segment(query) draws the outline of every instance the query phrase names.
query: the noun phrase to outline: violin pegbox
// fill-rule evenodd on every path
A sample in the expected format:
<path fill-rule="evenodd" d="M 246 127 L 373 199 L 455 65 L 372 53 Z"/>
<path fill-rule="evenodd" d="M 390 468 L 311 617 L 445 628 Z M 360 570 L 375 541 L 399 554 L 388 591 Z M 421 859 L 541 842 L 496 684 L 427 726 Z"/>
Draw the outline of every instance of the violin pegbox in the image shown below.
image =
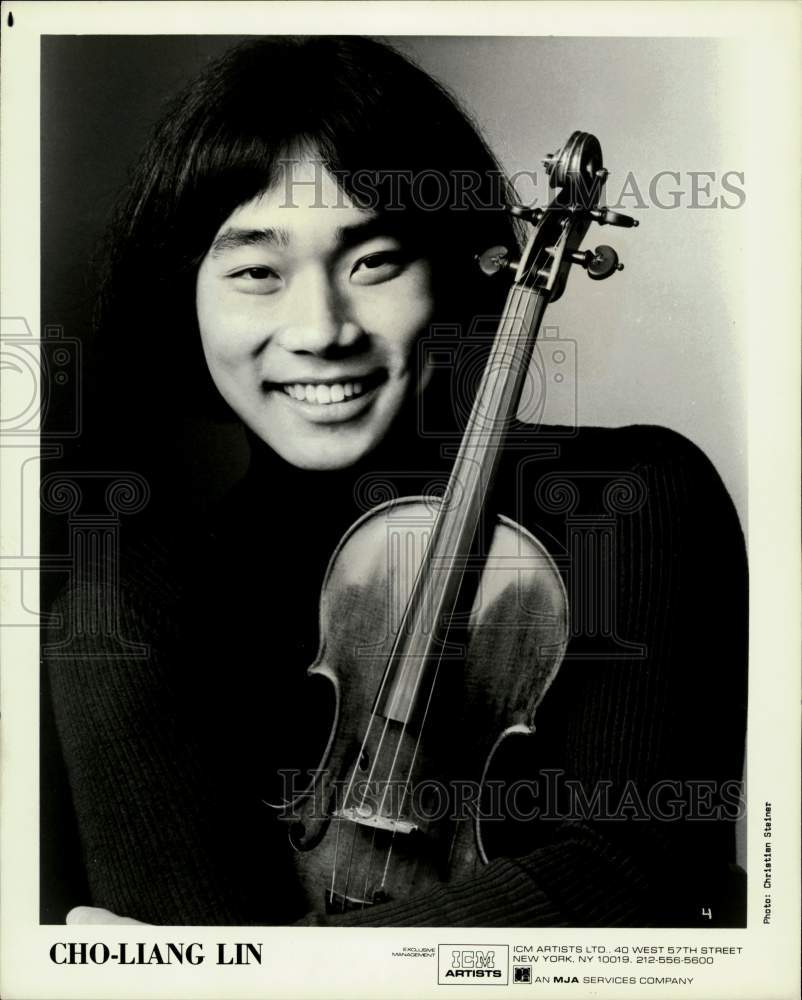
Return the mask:
<path fill-rule="evenodd" d="M 634 219 L 598 205 L 608 173 L 603 164 L 602 151 L 596 136 L 575 130 L 562 148 L 543 160 L 550 185 L 557 193 L 545 208 L 512 206 L 509 212 L 534 227 L 519 261 L 512 260 L 507 247 L 495 246 L 476 258 L 480 268 L 488 276 L 507 270 L 514 271 L 514 285 L 544 293 L 549 301 L 555 301 L 562 294 L 572 263 L 583 267 L 593 280 L 602 280 L 623 269 L 614 248 L 602 244 L 593 251 L 580 250 L 579 245 L 591 223 L 634 228 L 639 223 Z"/>

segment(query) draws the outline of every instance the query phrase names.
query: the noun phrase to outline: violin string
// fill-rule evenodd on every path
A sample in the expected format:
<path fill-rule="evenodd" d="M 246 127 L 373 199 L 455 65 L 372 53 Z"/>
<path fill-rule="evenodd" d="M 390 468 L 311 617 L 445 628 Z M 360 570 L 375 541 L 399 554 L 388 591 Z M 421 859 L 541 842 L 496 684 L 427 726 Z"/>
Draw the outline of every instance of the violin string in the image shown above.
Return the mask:
<path fill-rule="evenodd" d="M 366 747 L 372 726 L 378 717 L 376 707 L 380 702 L 383 691 L 389 676 L 389 670 L 386 669 L 369 719 L 357 760 L 361 759 Z M 381 754 L 390 721 L 389 717 L 385 719 L 382 733 L 378 741 L 375 754 L 372 759 L 367 785 L 360 806 L 364 805 L 364 800 L 371 783 L 376 764 Z M 343 906 L 349 889 L 351 869 L 357 833 L 356 822 L 352 826 L 351 836 L 352 840 L 346 877 L 345 889 L 343 895 Z M 397 649 L 409 614 L 410 600 L 400 623 L 393 650 L 390 655 L 390 660 L 397 656 Z M 356 774 L 356 768 L 353 768 L 344 797 L 344 809 L 351 794 Z M 394 770 L 401 739 L 406 729 L 409 718 L 409 713 L 402 726 L 401 736 L 397 745 L 390 773 L 391 777 Z M 428 547 L 412 589 L 413 593 L 423 572 L 429 552 Z M 335 855 L 332 883 L 336 877 L 336 869 L 339 859 L 338 851 Z M 414 704 L 414 700 L 420 680 L 419 676 L 410 704 Z M 437 516 L 438 521 L 443 515 L 442 507 Z M 437 523 L 432 533 L 433 538 L 436 531 Z M 376 832 L 374 828 L 374 840 Z"/>
<path fill-rule="evenodd" d="M 380 703 L 382 695 L 389 678 L 390 671 L 386 668 L 383 674 L 379 689 L 372 709 L 360 748 L 358 760 L 364 754 L 372 726 L 378 717 L 376 706 Z M 401 635 L 404 629 L 409 610 L 409 600 L 401 621 L 392 649 L 388 658 L 388 666 L 396 654 Z M 356 774 L 353 769 L 344 797 L 346 801 L 350 794 Z M 385 727 L 378 744 L 379 751 L 385 735 L 388 720 L 385 720 Z M 423 564 L 410 591 L 414 591 L 423 568 Z M 441 511 L 438 515 L 435 525 L 435 530 Z"/>
<path fill-rule="evenodd" d="M 419 678 L 398 737 L 390 766 L 389 775 L 384 785 L 380 802 L 376 811 L 377 820 L 384 815 L 384 807 L 388 793 L 392 788 L 392 777 L 395 771 L 397 762 L 415 698 L 420 680 Z M 378 826 L 374 826 L 368 863 L 365 878 L 365 890 L 362 898 L 364 907 L 366 900 L 366 891 L 372 871 L 372 867 Z M 372 775 L 379 757 L 382 745 L 386 737 L 390 719 L 386 720 L 369 776 L 365 792 L 360 807 L 364 805 L 365 797 L 372 781 Z M 393 820 L 394 825 L 391 842 L 395 835 L 401 810 L 399 805 L 398 814 Z M 413 767 L 420 739 L 419 732 L 413 757 Z M 348 887 L 348 881 L 350 877 L 350 864 L 346 882 L 346 892 Z M 428 709 L 428 701 L 424 715 L 424 720 Z M 352 835 L 356 838 L 356 825 Z M 408 775 L 407 785 L 410 783 Z M 431 701 L 431 690 L 429 698 Z"/>
<path fill-rule="evenodd" d="M 528 289 L 521 285 L 516 285 L 502 319 L 502 326 L 508 326 L 503 339 L 499 337 L 499 348 L 503 345 L 504 350 L 500 352 L 502 357 L 506 356 L 510 341 L 514 339 L 513 331 L 519 305 Z M 407 713 L 402 725 L 392 762 L 388 780 L 383 793 L 378 815 L 380 816 L 387 792 L 391 784 L 402 740 L 408 727 L 411 714 L 424 671 L 421 670 L 415 684 L 412 697 L 407 708 Z M 409 769 L 402 802 L 405 800 L 420 745 L 421 733 L 427 717 L 440 662 L 439 657 L 433 678 Z M 360 750 L 359 759 L 362 757 L 373 723 L 377 716 L 376 706 L 380 703 L 381 695 L 389 677 L 389 670 L 385 670 L 377 697 L 374 703 Z M 344 910 L 346 906 L 357 833 L 355 822 L 352 829 L 351 847 L 346 874 L 346 881 L 342 904 Z M 372 762 L 367 786 L 364 793 L 360 807 L 364 805 L 364 801 L 385 739 L 389 722 L 387 718 L 377 746 L 376 754 Z M 399 803 L 398 814 L 393 821 L 393 828 L 382 883 L 384 882 L 392 848 L 400 819 L 402 805 Z M 479 401 L 487 392 L 487 384 L 493 373 L 492 369 L 483 376 L 477 396 L 476 407 Z M 400 636 L 409 612 L 410 600 L 407 605 L 407 609 L 401 621 L 398 634 L 391 657 L 397 654 Z M 366 877 L 366 886 L 370 876 L 377 828 L 374 828 L 371 844 L 370 860 Z M 413 594 L 428 556 L 430 548 L 435 536 L 434 529 L 413 589 Z M 433 621 L 438 622 L 445 599 L 445 589 L 441 587 L 441 592 L 437 607 L 437 614 Z M 502 373 L 496 372 L 494 383 L 489 393 L 491 401 L 494 397 L 498 386 L 502 379 Z M 346 803 L 351 792 L 357 769 L 353 768 L 345 796 Z M 428 639 L 424 651 L 423 664 L 430 654 L 433 639 Z M 464 530 L 470 511 L 468 507 L 463 517 L 458 536 Z M 335 852 L 335 860 L 332 875 L 332 885 L 334 885 L 338 860 L 338 848 Z M 489 484 L 483 483 L 480 487 L 483 506 Z M 445 508 L 441 507 L 436 521 L 441 520 Z M 459 464 L 463 454 L 458 454 L 455 466 Z M 366 900 L 363 893 L 363 907 Z M 460 453 L 464 452 L 461 446 Z"/>
<path fill-rule="evenodd" d="M 345 912 L 347 907 L 349 882 L 350 873 L 356 842 L 355 833 L 351 840 L 351 848 L 349 854 L 346 882 L 342 897 L 342 901 L 341 912 Z"/>
<path fill-rule="evenodd" d="M 423 714 L 423 719 L 425 720 L 428 714 L 431 701 L 434 691 L 434 687 L 440 667 L 441 657 L 439 657 L 437 663 L 432 680 L 432 684 L 430 689 L 429 694 Z M 406 717 L 402 725 L 402 732 L 406 730 L 410 720 L 412 708 L 415 702 L 418 687 L 422 678 L 422 671 L 414 692 L 409 704 Z M 417 755 L 418 748 L 420 745 L 421 733 L 423 726 L 419 731 L 413 754 L 413 767 L 415 758 Z M 430 651 L 431 644 L 431 640 L 430 640 L 425 651 L 424 656 L 421 660 L 425 660 L 426 653 Z M 515 304 L 516 311 L 523 296 L 520 293 L 517 297 L 518 300 Z M 409 783 L 409 776 L 407 779 L 407 787 Z M 463 520 L 463 527 L 465 523 L 465 520 Z M 509 306 L 512 307 L 512 301 Z M 508 313 L 512 310 L 509 308 Z M 481 387 L 480 389 L 480 393 L 476 395 L 481 394 Z M 434 619 L 436 621 L 436 615 Z"/>
<path fill-rule="evenodd" d="M 389 669 L 385 669 L 360 748 L 357 760 L 361 760 L 366 748 L 372 727 L 378 716 L 375 706 L 380 703 L 381 697 L 389 677 Z M 373 773 L 385 739 L 390 718 L 386 718 L 381 736 L 379 738 L 375 755 L 372 760 L 365 795 L 372 779 Z M 348 868 L 346 872 L 346 885 L 343 895 L 345 901 L 350 881 L 350 872 L 357 832 L 356 824 L 352 824 L 352 841 Z M 351 770 L 350 778 L 344 796 L 343 809 L 345 807 L 353 789 L 353 784 L 356 777 L 356 767 Z M 397 648 L 399 639 L 406 617 L 405 611 L 388 663 L 392 660 Z M 332 884 L 334 884 L 339 855 L 336 851 L 332 875 Z M 360 805 L 364 805 L 364 795 Z"/>
<path fill-rule="evenodd" d="M 380 887 L 384 887 L 386 879 L 394 842 L 416 758 L 423 728 L 432 694 L 439 666 L 438 662 L 417 739 L 408 771 L 403 795 L 397 807 L 396 814 L 392 819 L 393 829 L 391 834 L 381 880 Z M 383 813 L 384 806 L 388 792 L 392 787 L 392 777 L 395 771 L 399 752 L 406 732 L 417 695 L 417 691 L 422 679 L 422 671 L 418 678 L 410 700 L 405 718 L 401 726 L 388 777 L 377 812 L 380 817 Z M 372 873 L 376 834 L 375 827 L 371 843 L 371 849 L 365 882 L 366 886 Z"/>
<path fill-rule="evenodd" d="M 383 888 L 385 884 L 394 842 L 397 830 L 397 824 L 402 813 L 409 790 L 424 727 L 439 671 L 441 661 L 438 659 L 433 675 L 428 698 L 423 714 L 421 725 L 419 729 L 402 796 L 398 806 L 398 813 L 388 847 L 387 854 L 380 884 Z M 404 726 L 408 723 L 411 712 L 410 706 Z"/>
<path fill-rule="evenodd" d="M 509 342 L 517 340 L 517 335 L 513 332 L 515 321 L 519 320 L 519 316 L 510 317 L 509 313 L 505 317 L 505 322 L 509 319 L 509 330 L 505 332 L 506 342 L 499 343 L 499 348 L 503 346 L 504 350 L 493 351 L 504 357 L 508 356 Z M 445 587 L 442 587 L 437 604 L 436 612 L 432 619 L 434 622 L 438 622 L 443 612 L 443 606 L 446 596 Z M 457 538 L 465 530 L 472 507 L 466 503 L 462 517 L 457 533 Z M 479 509 L 483 508 L 489 487 L 488 476 L 480 483 L 481 497 L 481 502 Z M 502 384 L 506 381 L 501 374 L 497 372 L 492 388 L 489 392 L 490 399 L 492 400 L 500 383 Z M 467 448 L 461 449 L 454 466 L 465 464 L 467 456 Z M 434 631 L 427 641 L 422 662 L 425 662 L 426 655 L 430 653 L 432 644 L 434 640 Z M 489 375 L 487 380 L 483 379 L 483 384 L 477 394 L 477 400 L 488 393 L 484 390 L 484 386 L 489 380 Z M 515 309 L 524 297 L 524 289 L 520 289 Z M 535 303 L 535 308 L 531 311 L 538 312 L 537 306 L 541 304 L 538 296 Z M 449 568 L 449 575 L 453 567 L 453 557 Z M 481 471 L 481 463 L 479 465 Z"/>
<path fill-rule="evenodd" d="M 335 848 L 335 859 L 332 868 L 332 874 L 329 899 L 332 906 L 334 902 L 335 881 L 336 875 L 337 861 L 339 850 L 341 823 L 342 821 L 340 817 L 336 817 L 336 821 L 337 825 L 336 829 Z"/>
<path fill-rule="evenodd" d="M 362 895 L 362 910 L 367 904 L 367 892 L 373 870 L 373 861 L 375 854 L 378 825 L 375 825 L 373 830 Z M 388 779 L 377 810 L 377 818 L 383 815 L 386 796 L 391 787 L 391 783 Z M 384 887 L 386 875 L 387 867 L 386 864 L 380 886 L 380 888 Z M 396 757 L 400 748 L 401 742 L 400 736 L 396 746 Z M 395 756 L 394 758 L 391 773 L 395 766 Z"/>
<path fill-rule="evenodd" d="M 356 775 L 357 768 L 364 753 L 371 726 L 378 717 L 374 709 L 371 713 L 356 765 L 352 769 L 350 779 L 343 800 L 342 811 L 346 811 Z M 357 834 L 357 823 L 352 821 L 352 836 L 345 885 L 343 893 L 344 906 L 346 901 L 350 882 L 351 869 Z M 358 808 L 360 809 L 364 807 L 365 798 L 371 782 L 380 750 L 376 754 L 371 761 L 371 766 L 362 799 Z M 389 719 L 385 719 L 382 735 L 379 739 L 378 746 L 380 748 L 385 738 L 389 723 Z M 338 854 L 335 852 L 332 880 L 334 881 L 336 869 L 338 862 Z"/>
<path fill-rule="evenodd" d="M 423 730 L 428 714 L 442 657 L 441 651 L 431 681 L 428 697 L 408 771 L 404 791 L 388 846 L 381 885 L 385 885 L 386 877 L 403 806 L 407 796 L 418 753 Z M 518 286 L 510 298 L 502 323 L 508 327 L 504 334 L 506 341 L 499 336 L 499 352 L 503 358 L 506 354 L 509 341 L 518 339 L 514 333 L 515 323 L 519 319 L 517 312 L 526 290 Z M 408 727 L 412 711 L 423 674 L 422 670 L 417 679 L 412 697 L 409 701 L 406 717 L 402 725 L 399 744 Z M 489 393 L 492 401 L 503 375 L 496 372 L 495 381 Z M 486 386 L 490 376 L 484 379 L 477 394 L 477 405 L 486 391 Z M 443 591 L 433 621 L 438 621 L 446 595 Z M 426 645 L 422 662 L 430 655 L 433 639 L 429 639 Z M 464 530 L 469 514 L 467 504 L 458 535 Z M 482 485 L 482 506 L 487 492 L 487 484 Z M 390 774 L 391 781 L 397 757 L 396 752 Z M 459 464 L 461 455 L 457 457 L 455 467 Z M 514 296 L 516 301 L 513 307 Z"/>
<path fill-rule="evenodd" d="M 375 826 L 371 838 L 370 851 L 367 864 L 364 883 L 362 890 L 361 901 L 361 909 L 367 908 L 367 900 L 368 888 L 373 866 L 373 860 L 376 843 L 377 828 Z"/>
<path fill-rule="evenodd" d="M 379 717 L 376 708 L 380 701 L 389 677 L 390 670 L 386 668 L 383 674 L 379 689 L 369 718 L 364 737 L 361 744 L 358 759 L 361 759 L 366 747 L 370 732 L 374 722 Z M 388 660 L 388 665 L 397 655 L 397 651 L 402 633 L 404 631 L 409 612 L 410 601 L 408 601 L 397 632 Z M 425 563 L 425 557 L 410 592 L 414 593 L 422 573 Z M 352 771 L 351 777 L 344 796 L 346 800 L 351 791 L 356 772 Z M 385 734 L 388 720 L 385 720 L 385 727 L 378 743 L 376 758 L 378 757 Z M 432 534 L 434 537 L 442 512 L 439 511 Z"/>
<path fill-rule="evenodd" d="M 504 349 L 498 352 L 502 357 L 506 356 L 511 340 L 516 346 L 520 345 L 520 337 L 514 333 L 515 323 L 519 320 L 518 309 L 528 290 L 518 286 L 518 295 L 513 306 L 513 295 L 510 296 L 510 303 L 505 312 L 503 323 L 509 327 L 505 334 L 507 342 L 502 345 Z M 422 719 L 415 747 L 410 764 L 404 795 L 402 799 L 402 804 L 406 798 L 417 756 L 424 724 L 427 718 L 442 656 L 442 651 L 432 678 L 429 695 Z M 397 826 L 397 821 L 388 849 L 383 878 L 381 883 L 383 886 L 388 868 Z M 532 312 L 536 315 L 545 307 L 539 292 L 535 297 L 534 306 Z M 487 478 L 481 486 L 482 499 L 480 509 L 484 507 L 489 484 Z M 497 388 L 503 377 L 497 373 L 494 385 L 490 391 L 491 401 Z M 410 702 L 410 707 L 404 723 L 404 731 L 408 723 L 412 707 L 417 691 L 417 684 L 415 694 Z M 442 613 L 442 606 L 445 596 L 443 592 L 434 621 L 437 621 Z M 470 510 L 466 507 L 459 533 L 464 530 Z M 480 386 L 480 390 L 477 394 L 477 401 L 483 394 L 484 386 Z M 432 640 L 430 639 L 427 644 L 426 654 L 430 653 Z M 529 299 L 527 306 L 532 304 L 531 295 L 526 295 Z M 456 466 L 459 462 L 461 456 L 458 456 Z M 399 814 L 403 807 L 399 806 Z"/>
<path fill-rule="evenodd" d="M 371 766 L 359 808 L 364 806 L 365 798 L 371 785 L 377 762 L 381 754 L 388 730 L 390 719 L 386 717 L 381 735 L 378 740 L 376 750 L 371 761 Z M 360 750 L 358 761 L 363 756 L 371 728 L 378 717 L 376 706 L 380 701 L 381 695 L 389 675 L 389 670 L 385 670 L 381 685 L 368 722 L 365 735 Z M 350 883 L 351 870 L 357 834 L 357 824 L 353 822 L 351 834 L 352 839 L 346 876 L 345 889 L 343 894 L 344 906 Z M 344 808 L 351 793 L 357 769 L 353 767 L 349 782 L 344 797 Z M 390 772 L 391 777 L 401 742 L 399 738 Z M 374 827 L 371 849 L 371 859 L 373 855 L 373 845 L 375 844 L 376 828 Z M 338 862 L 338 854 L 335 852 L 334 870 Z M 368 879 L 370 874 L 371 863 L 368 870 Z M 333 870 L 332 882 L 336 876 Z M 384 793 L 391 781 L 390 777 Z"/>
<path fill-rule="evenodd" d="M 364 908 L 367 902 L 367 889 L 373 869 L 373 862 L 375 851 L 378 825 L 374 827 L 371 840 L 370 851 L 365 877 L 365 881 L 362 898 L 362 908 Z M 387 793 L 391 786 L 391 779 L 392 773 L 395 767 L 395 763 L 402 741 L 399 735 L 389 777 L 386 783 L 383 794 L 377 810 L 377 819 L 383 815 L 384 804 Z M 383 879 L 380 886 L 384 885 Z"/>

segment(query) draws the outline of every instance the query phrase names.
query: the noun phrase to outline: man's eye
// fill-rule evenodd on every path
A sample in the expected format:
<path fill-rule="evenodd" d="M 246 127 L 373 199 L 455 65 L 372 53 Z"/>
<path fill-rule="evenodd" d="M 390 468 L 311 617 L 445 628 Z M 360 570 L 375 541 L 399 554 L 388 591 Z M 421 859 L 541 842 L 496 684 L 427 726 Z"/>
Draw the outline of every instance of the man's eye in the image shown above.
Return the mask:
<path fill-rule="evenodd" d="M 240 290 L 253 293 L 264 294 L 278 290 L 282 283 L 280 276 L 271 268 L 266 266 L 252 266 L 254 267 L 243 268 L 231 273 L 230 277 L 235 280 Z"/>
<path fill-rule="evenodd" d="M 385 251 L 368 255 L 356 262 L 351 273 L 352 280 L 357 284 L 367 285 L 374 284 L 390 280 L 400 274 L 405 264 L 405 258 L 401 251 Z"/>

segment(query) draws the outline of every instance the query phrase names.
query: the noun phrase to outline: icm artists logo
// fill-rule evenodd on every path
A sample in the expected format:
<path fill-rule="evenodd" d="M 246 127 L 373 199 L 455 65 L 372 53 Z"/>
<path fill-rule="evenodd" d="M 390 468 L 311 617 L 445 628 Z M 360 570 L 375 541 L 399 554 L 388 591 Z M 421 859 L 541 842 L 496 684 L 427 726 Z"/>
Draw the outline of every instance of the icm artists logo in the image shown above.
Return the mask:
<path fill-rule="evenodd" d="M 500 985 L 508 985 L 509 950 L 508 945 L 448 944 L 439 944 L 438 949 L 438 985 L 485 983 Z"/>

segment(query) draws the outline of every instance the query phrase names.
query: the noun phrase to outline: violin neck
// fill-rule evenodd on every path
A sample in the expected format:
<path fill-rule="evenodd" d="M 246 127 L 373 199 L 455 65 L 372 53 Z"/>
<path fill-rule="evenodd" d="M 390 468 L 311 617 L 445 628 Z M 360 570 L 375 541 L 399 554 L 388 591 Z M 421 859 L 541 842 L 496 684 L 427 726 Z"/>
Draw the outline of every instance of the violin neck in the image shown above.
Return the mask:
<path fill-rule="evenodd" d="M 435 543 L 442 556 L 450 551 L 463 556 L 468 554 L 488 494 L 490 490 L 509 429 L 516 416 L 548 297 L 546 293 L 515 286 L 509 294 L 504 314 L 492 346 L 456 460 L 449 480 L 448 501 L 443 507 Z"/>
<path fill-rule="evenodd" d="M 548 300 L 548 293 L 514 285 L 508 296 L 504 314 L 494 340 L 443 501 L 428 545 L 423 564 L 405 612 L 376 709 L 380 715 L 409 724 L 416 699 L 425 695 L 422 677 L 432 659 L 433 642 L 448 622 L 455 606 L 466 565 L 511 422 L 515 419 L 541 322 Z"/>

